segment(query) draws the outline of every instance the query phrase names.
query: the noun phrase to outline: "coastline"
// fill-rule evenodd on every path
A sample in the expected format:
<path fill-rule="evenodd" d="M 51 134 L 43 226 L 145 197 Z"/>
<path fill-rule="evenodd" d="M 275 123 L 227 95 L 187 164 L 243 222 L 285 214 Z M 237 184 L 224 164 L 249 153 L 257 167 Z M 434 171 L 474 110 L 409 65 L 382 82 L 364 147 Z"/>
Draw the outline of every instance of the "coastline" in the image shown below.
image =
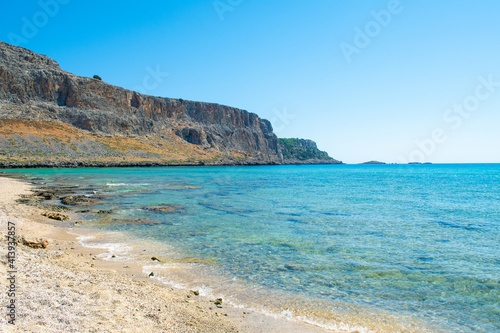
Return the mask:
<path fill-rule="evenodd" d="M 166 331 L 178 332 L 333 332 L 305 323 L 272 317 L 223 304 L 221 308 L 214 306 L 213 298 L 163 284 L 159 280 L 150 278 L 141 265 L 128 259 L 107 260 L 103 255 L 107 252 L 105 248 L 87 247 L 77 238 L 84 235 L 82 230 L 77 233 L 42 216 L 43 210 L 15 202 L 20 195 L 29 194 L 33 187 L 26 182 L 0 176 L 0 216 L 2 232 L 6 236 L 8 222 L 15 223 L 16 235 L 30 241 L 45 239 L 49 242 L 47 248 L 34 249 L 19 243 L 16 249 L 16 325 L 8 324 L 5 314 L 0 317 L 0 327 L 4 327 L 11 332 L 21 332 L 34 330 L 107 332 L 118 331 L 131 332 L 142 331 L 161 332 Z M 7 238 L 3 236 L 2 255 L 1 275 L 7 276 Z"/>
<path fill-rule="evenodd" d="M 78 161 L 71 162 L 69 161 L 63 161 L 53 162 L 49 161 L 41 162 L 30 162 L 20 163 L 16 162 L 0 161 L 0 169 L 14 169 L 37 168 L 99 168 L 106 167 L 110 168 L 141 167 L 181 167 L 204 166 L 208 167 L 213 166 L 263 166 L 286 165 L 343 165 L 345 163 L 334 160 L 320 160 L 316 159 L 308 160 L 300 160 L 294 159 L 280 163 L 255 160 L 227 160 L 219 162 L 203 161 L 203 160 L 191 162 L 157 162 L 153 161 L 133 162 L 100 162 Z"/>

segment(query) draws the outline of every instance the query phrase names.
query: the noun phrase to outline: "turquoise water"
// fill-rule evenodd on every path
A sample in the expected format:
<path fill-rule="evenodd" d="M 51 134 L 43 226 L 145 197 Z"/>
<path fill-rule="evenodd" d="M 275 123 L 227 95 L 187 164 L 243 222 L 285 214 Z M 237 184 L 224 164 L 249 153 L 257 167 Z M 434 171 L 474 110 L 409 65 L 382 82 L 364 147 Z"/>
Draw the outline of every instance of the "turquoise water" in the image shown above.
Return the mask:
<path fill-rule="evenodd" d="M 289 166 L 154 168 L 63 169 L 19 170 L 23 173 L 53 181 L 94 187 L 99 194 L 121 194 L 106 197 L 105 202 L 94 208 L 114 210 L 112 214 L 103 218 L 91 216 L 95 228 L 124 231 L 141 238 L 164 242 L 185 255 L 206 260 L 206 264 L 199 264 L 196 268 L 210 276 L 220 276 L 220 288 L 232 294 L 236 303 L 248 304 L 252 299 L 260 298 L 259 304 L 274 303 L 296 314 L 310 313 L 308 317 L 322 323 L 341 321 L 348 326 L 375 330 L 411 331 L 412 325 L 422 325 L 418 331 L 481 332 L 500 332 L 500 165 L 344 165 L 340 166 Z M 165 203 L 183 206 L 174 212 L 155 212 L 141 208 Z M 118 223 L 120 218 L 144 218 L 158 223 Z M 383 316 L 395 322 L 384 327 Z M 379 325 L 373 317 L 381 319 Z"/>

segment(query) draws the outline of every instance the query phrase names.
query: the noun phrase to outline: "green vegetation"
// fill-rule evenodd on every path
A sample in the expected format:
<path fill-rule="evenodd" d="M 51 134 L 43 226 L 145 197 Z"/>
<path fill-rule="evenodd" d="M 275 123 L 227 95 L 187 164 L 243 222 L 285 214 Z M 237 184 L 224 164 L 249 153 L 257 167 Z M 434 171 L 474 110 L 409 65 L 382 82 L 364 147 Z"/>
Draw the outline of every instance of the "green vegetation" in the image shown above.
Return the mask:
<path fill-rule="evenodd" d="M 296 159 L 302 161 L 312 159 L 327 160 L 331 160 L 333 159 L 325 152 L 318 149 L 315 142 L 309 140 L 294 138 L 280 138 L 279 143 L 282 149 L 283 159 Z"/>
<path fill-rule="evenodd" d="M 98 80 L 101 81 L 102 81 L 102 78 L 98 75 L 94 75 L 93 78 Z"/>

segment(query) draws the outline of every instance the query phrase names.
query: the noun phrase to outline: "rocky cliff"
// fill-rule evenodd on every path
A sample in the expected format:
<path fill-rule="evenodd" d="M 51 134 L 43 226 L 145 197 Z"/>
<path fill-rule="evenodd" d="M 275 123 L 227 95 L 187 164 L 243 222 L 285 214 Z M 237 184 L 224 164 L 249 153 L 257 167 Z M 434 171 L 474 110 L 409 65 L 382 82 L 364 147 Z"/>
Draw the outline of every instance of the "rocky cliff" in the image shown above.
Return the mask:
<path fill-rule="evenodd" d="M 270 122 L 244 110 L 216 104 L 148 96 L 108 84 L 98 79 L 77 76 L 61 69 L 56 61 L 26 49 L 0 42 L 0 166 L 35 166 L 52 165 L 57 166 L 114 165 L 239 164 L 282 164 L 283 159 L 278 139 L 273 132 Z"/>
<path fill-rule="evenodd" d="M 285 164 L 342 164 L 342 162 L 332 158 L 325 152 L 318 149 L 316 144 L 313 140 L 292 138 L 290 139 L 283 139 L 279 138 L 279 143 L 282 150 L 283 162 Z"/>

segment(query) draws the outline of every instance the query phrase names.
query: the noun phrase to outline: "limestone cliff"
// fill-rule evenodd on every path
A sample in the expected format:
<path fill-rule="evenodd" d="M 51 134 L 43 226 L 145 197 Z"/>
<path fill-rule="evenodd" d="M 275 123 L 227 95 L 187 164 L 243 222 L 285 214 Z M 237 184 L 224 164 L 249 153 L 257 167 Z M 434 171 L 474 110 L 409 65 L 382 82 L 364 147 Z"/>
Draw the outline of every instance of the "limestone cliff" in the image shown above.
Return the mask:
<path fill-rule="evenodd" d="M 75 166 L 120 165 L 277 164 L 283 163 L 281 147 L 269 121 L 260 118 L 255 114 L 236 108 L 215 104 L 149 96 L 108 84 L 98 79 L 77 76 L 61 69 L 56 61 L 26 49 L 0 42 L 0 166 Z"/>

